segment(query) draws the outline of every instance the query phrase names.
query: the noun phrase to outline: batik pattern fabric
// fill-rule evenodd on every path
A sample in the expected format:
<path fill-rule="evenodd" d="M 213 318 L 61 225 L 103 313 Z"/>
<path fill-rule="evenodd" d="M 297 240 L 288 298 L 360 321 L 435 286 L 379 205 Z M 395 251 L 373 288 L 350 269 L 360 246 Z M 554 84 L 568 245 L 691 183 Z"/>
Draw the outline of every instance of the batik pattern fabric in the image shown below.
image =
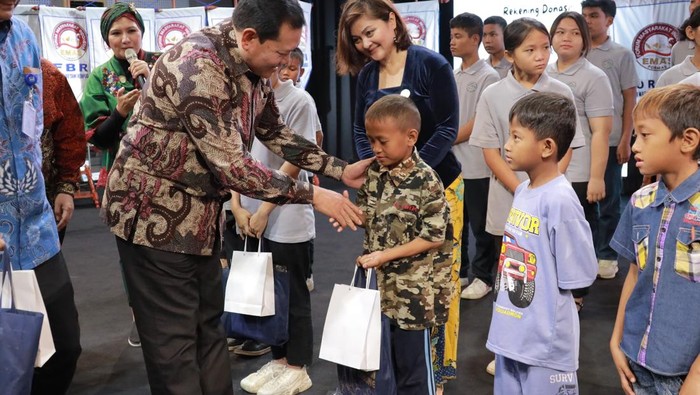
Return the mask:
<path fill-rule="evenodd" d="M 460 291 L 461 286 L 459 274 L 461 267 L 461 245 L 464 217 L 464 182 L 461 175 L 444 190 L 450 210 L 450 220 L 453 228 L 452 247 L 448 261 L 448 269 L 449 277 L 443 280 L 441 294 L 444 298 L 435 309 L 446 309 L 446 321 L 441 325 L 434 327 L 431 332 L 432 354 L 433 368 L 436 385 L 442 385 L 447 381 L 455 379 L 457 374 L 457 353 L 459 329 Z"/>
<path fill-rule="evenodd" d="M 57 194 L 62 193 L 73 195 L 77 188 L 80 176 L 80 168 L 85 161 L 86 153 L 86 142 L 83 117 L 79 106 L 65 76 L 47 59 L 41 58 L 41 64 L 43 79 L 44 129 L 42 134 L 41 143 L 43 157 L 42 170 L 45 180 L 46 194 L 51 205 Z"/>
<path fill-rule="evenodd" d="M 279 204 L 313 202 L 312 184 L 295 181 L 283 172 L 269 169 L 250 156 L 249 149 L 255 137 L 276 155 L 303 169 L 340 179 L 347 163 L 323 152 L 317 145 L 296 134 L 282 122 L 272 89 L 266 81 L 253 74 L 239 54 L 233 24 L 228 20 L 220 24 L 191 34 L 160 57 L 153 68 L 145 89 L 136 105 L 117 157 L 109 174 L 104 201 L 107 222 L 116 236 L 133 243 L 165 251 L 198 255 L 210 255 L 219 237 L 218 220 L 223 202 L 230 198 L 230 189 L 250 197 Z"/>
<path fill-rule="evenodd" d="M 44 179 L 41 173 L 41 155 L 40 140 L 43 128 L 42 77 L 38 47 L 33 32 L 23 21 L 13 17 L 11 20 L 0 23 L 0 71 L 3 97 L 0 101 L 0 185 L 0 233 L 7 245 L 6 251 L 9 255 L 14 269 L 31 269 L 45 262 L 59 252 L 58 236 L 54 217 L 45 195 Z M 25 107 L 30 104 L 35 113 L 25 112 L 34 119 L 24 119 Z"/>
<path fill-rule="evenodd" d="M 102 170 L 100 186 L 104 186 L 107 172 L 113 163 L 121 139 L 125 133 L 131 114 L 128 114 L 121 125 L 119 130 L 109 131 L 110 138 L 106 139 L 95 136 L 97 129 L 116 109 L 118 101 L 116 92 L 123 87 L 125 94 L 138 88 L 137 84 L 128 69 L 129 65 L 127 61 L 113 56 L 105 63 L 93 69 L 86 83 L 80 103 L 80 107 L 84 117 L 86 139 L 102 151 Z M 156 52 L 148 52 L 141 50 L 137 55 L 138 59 L 143 60 L 152 68 L 161 54 Z"/>

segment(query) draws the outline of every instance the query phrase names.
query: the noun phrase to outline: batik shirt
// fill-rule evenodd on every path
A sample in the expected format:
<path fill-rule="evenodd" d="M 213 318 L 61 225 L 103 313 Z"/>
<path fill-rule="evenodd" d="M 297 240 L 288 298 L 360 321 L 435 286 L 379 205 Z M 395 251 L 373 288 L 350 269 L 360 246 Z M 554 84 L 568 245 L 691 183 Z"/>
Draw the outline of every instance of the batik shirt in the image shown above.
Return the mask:
<path fill-rule="evenodd" d="M 449 221 L 449 211 L 442 184 L 436 172 L 420 159 L 416 152 L 391 170 L 375 162 L 369 167 L 365 183 L 358 192 L 357 203 L 366 216 L 364 246 L 364 254 L 388 249 L 406 244 L 417 238 L 433 242 L 444 242 L 442 246 L 413 256 L 388 262 L 377 270 L 377 283 L 380 291 L 382 312 L 399 328 L 409 330 L 423 329 L 444 321 L 453 289 L 443 287 L 450 283 L 451 245 L 452 233 Z"/>
<path fill-rule="evenodd" d="M 626 305 L 621 350 L 633 361 L 660 375 L 674 376 L 687 374 L 694 361 L 700 353 L 700 248 L 700 169 L 670 192 L 663 181 L 645 186 L 633 194 L 627 207 L 624 211 L 610 245 L 623 258 L 635 263 L 639 271 L 637 281 Z"/>
<path fill-rule="evenodd" d="M 223 202 L 230 198 L 229 190 L 234 190 L 250 197 L 280 204 L 313 202 L 312 184 L 294 180 L 282 172 L 269 169 L 250 156 L 249 149 L 255 137 L 275 154 L 301 168 L 335 178 L 340 179 L 346 163 L 325 153 L 313 143 L 297 135 L 282 122 L 271 86 L 253 74 L 239 54 L 233 24 L 228 20 L 220 24 L 194 33 L 178 43 L 158 60 L 152 70 L 147 85 L 135 107 L 128 129 L 108 178 L 104 202 L 108 224 L 115 235 L 132 243 L 165 251 L 199 255 L 211 255 L 214 244 L 219 239 L 218 220 Z"/>
<path fill-rule="evenodd" d="M 41 157 L 40 140 L 43 128 L 42 93 L 42 83 L 39 52 L 34 34 L 24 22 L 14 17 L 9 21 L 0 23 L 0 66 L 2 90 L 2 100 L 0 106 L 0 231 L 6 245 L 14 269 L 31 269 L 46 261 L 59 252 L 59 246 L 55 220 L 45 195 L 44 181 L 41 172 Z M 23 117 L 25 103 L 30 101 L 34 109 L 33 128 L 23 130 L 23 122 L 28 123 Z M 33 75 L 37 82 L 30 86 Z"/>

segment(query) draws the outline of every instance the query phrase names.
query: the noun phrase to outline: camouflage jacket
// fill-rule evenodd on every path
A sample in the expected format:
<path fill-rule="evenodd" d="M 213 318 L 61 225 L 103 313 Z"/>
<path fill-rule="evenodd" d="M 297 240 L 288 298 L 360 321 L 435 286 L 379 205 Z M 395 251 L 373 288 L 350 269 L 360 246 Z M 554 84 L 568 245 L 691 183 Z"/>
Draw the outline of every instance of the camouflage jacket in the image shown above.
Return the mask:
<path fill-rule="evenodd" d="M 255 136 L 269 149 L 291 163 L 304 169 L 339 179 L 346 163 L 323 152 L 319 147 L 293 132 L 281 120 L 272 89 L 265 81 L 253 74 L 239 54 L 233 24 L 228 20 L 220 24 L 191 34 L 158 59 L 134 110 L 114 164 L 110 172 L 104 200 L 107 222 L 114 234 L 135 244 L 171 252 L 211 256 L 214 243 L 218 241 L 218 220 L 223 201 L 228 199 L 230 189 L 253 198 L 278 203 L 311 203 L 313 196 L 312 184 L 296 181 L 280 171 L 268 169 L 250 156 L 249 150 Z"/>
<path fill-rule="evenodd" d="M 442 246 L 414 256 L 389 262 L 377 270 L 377 280 L 381 295 L 381 311 L 391 319 L 393 323 L 403 329 L 410 330 L 424 329 L 444 321 L 449 300 L 442 300 L 439 284 L 449 280 L 451 257 L 451 225 L 449 221 L 449 209 L 442 184 L 436 172 L 420 159 L 416 150 L 413 155 L 391 170 L 375 162 L 369 167 L 366 181 L 358 193 L 357 202 L 366 215 L 364 247 L 365 254 L 406 244 L 419 237 L 431 242 L 448 240 Z"/>

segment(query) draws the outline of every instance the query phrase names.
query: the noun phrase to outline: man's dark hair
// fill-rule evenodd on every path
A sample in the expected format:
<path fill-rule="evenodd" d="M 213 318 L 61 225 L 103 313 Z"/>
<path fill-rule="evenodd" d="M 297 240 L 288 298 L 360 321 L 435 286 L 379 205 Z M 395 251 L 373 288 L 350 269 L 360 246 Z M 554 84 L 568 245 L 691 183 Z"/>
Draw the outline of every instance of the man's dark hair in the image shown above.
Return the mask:
<path fill-rule="evenodd" d="M 470 37 L 475 34 L 479 34 L 479 42 L 481 42 L 483 38 L 483 23 L 480 17 L 471 13 L 465 12 L 456 16 L 450 20 L 450 28 L 452 29 L 456 28 L 464 30 Z"/>
<path fill-rule="evenodd" d="M 581 2 L 581 8 L 595 8 L 597 7 L 601 9 L 605 15 L 614 18 L 616 14 L 616 3 L 612 0 L 585 0 Z"/>
<path fill-rule="evenodd" d="M 507 21 L 503 18 L 499 16 L 493 16 L 486 18 L 483 23 L 485 25 L 494 24 L 498 24 L 501 28 L 504 31 L 507 26 Z"/>
<path fill-rule="evenodd" d="M 286 23 L 293 29 L 300 29 L 305 25 L 305 21 L 303 11 L 296 0 L 241 0 L 235 8 L 233 12 L 232 20 L 236 30 L 241 31 L 247 28 L 253 28 L 257 33 L 261 43 L 271 39 L 277 40 L 281 26 Z"/>
<path fill-rule="evenodd" d="M 555 141 L 557 148 L 557 160 L 561 160 L 569 148 L 575 134 L 577 118 L 575 104 L 569 99 L 561 94 L 546 92 L 536 92 L 521 99 L 511 108 L 508 121 L 512 122 L 516 117 L 519 124 L 533 132 L 538 140 L 550 138 Z"/>

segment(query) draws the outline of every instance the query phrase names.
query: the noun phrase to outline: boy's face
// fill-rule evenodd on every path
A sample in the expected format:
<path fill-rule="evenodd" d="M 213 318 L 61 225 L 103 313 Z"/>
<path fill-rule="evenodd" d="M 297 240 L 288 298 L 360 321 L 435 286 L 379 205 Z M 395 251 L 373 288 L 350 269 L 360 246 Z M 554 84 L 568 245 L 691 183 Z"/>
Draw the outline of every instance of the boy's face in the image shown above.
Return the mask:
<path fill-rule="evenodd" d="M 538 140 L 532 130 L 521 125 L 515 116 L 513 120 L 510 124 L 510 130 L 509 137 L 504 147 L 505 151 L 506 161 L 512 170 L 517 171 L 530 171 L 542 162 L 542 141 Z"/>
<path fill-rule="evenodd" d="M 280 81 L 284 82 L 288 80 L 292 80 L 294 84 L 297 84 L 303 74 L 304 70 L 299 59 L 295 57 L 290 57 L 290 60 L 288 64 L 282 66 L 279 71 L 279 77 Z"/>
<path fill-rule="evenodd" d="M 478 51 L 479 41 L 479 35 L 477 34 L 469 35 L 468 32 L 460 28 L 451 28 L 450 35 L 450 49 L 453 56 L 462 58 L 463 57 L 471 56 Z"/>
<path fill-rule="evenodd" d="M 404 160 L 411 156 L 417 139 L 418 132 L 414 129 L 404 130 L 392 117 L 378 120 L 370 120 L 365 122 L 367 136 L 377 160 L 380 164 L 389 168 L 393 168 Z"/>
<path fill-rule="evenodd" d="M 487 53 L 492 54 L 499 53 L 504 51 L 504 44 L 503 31 L 500 25 L 496 24 L 484 24 L 483 45 Z"/>
<path fill-rule="evenodd" d="M 582 13 L 587 24 L 591 38 L 595 39 L 602 36 L 607 36 L 608 27 L 613 24 L 613 18 L 606 15 L 600 7 L 587 7 L 582 9 Z"/>
<path fill-rule="evenodd" d="M 635 119 L 634 126 L 635 126 L 636 138 L 632 148 L 637 167 L 642 175 L 647 175 L 664 174 L 676 171 L 678 167 L 678 160 L 686 159 L 681 153 L 682 138 L 677 138 L 671 139 L 672 134 L 669 128 L 658 118 L 646 118 L 644 119 Z"/>

